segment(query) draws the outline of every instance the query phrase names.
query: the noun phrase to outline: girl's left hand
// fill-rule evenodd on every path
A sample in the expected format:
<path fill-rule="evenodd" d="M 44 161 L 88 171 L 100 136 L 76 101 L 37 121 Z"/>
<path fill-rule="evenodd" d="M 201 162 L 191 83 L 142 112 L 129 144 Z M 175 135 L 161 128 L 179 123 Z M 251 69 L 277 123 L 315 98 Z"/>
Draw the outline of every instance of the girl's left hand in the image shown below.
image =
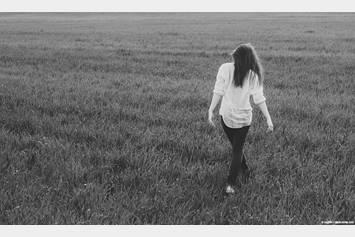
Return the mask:
<path fill-rule="evenodd" d="M 212 111 L 209 110 L 208 113 L 208 121 L 211 126 L 215 127 L 215 125 L 213 121 L 213 116 L 214 116 Z"/>
<path fill-rule="evenodd" d="M 271 132 L 275 129 L 274 128 L 273 124 L 271 120 L 267 121 L 267 123 L 268 127 L 267 132 Z"/>

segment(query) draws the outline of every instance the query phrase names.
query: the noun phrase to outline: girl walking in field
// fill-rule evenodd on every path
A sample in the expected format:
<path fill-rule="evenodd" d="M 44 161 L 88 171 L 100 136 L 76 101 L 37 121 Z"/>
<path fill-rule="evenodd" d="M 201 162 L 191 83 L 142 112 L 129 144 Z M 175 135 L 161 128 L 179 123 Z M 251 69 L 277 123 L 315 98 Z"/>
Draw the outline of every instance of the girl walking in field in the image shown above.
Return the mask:
<path fill-rule="evenodd" d="M 233 62 L 222 64 L 219 68 L 213 92 L 213 95 L 208 114 L 208 120 L 211 125 L 215 126 L 213 120 L 213 111 L 221 99 L 222 100 L 219 112 L 221 119 L 222 126 L 232 146 L 232 158 L 225 193 L 230 194 L 236 193 L 233 187 L 236 183 L 236 179 L 240 175 L 246 178 L 250 172 L 243 153 L 243 147 L 252 119 L 252 108 L 249 101 L 251 95 L 254 102 L 259 107 L 266 119 L 268 127 L 268 131 L 273 131 L 273 124 L 266 105 L 263 90 L 263 76 L 262 67 L 259 59 L 253 46 L 249 43 L 240 45 L 232 52 Z"/>

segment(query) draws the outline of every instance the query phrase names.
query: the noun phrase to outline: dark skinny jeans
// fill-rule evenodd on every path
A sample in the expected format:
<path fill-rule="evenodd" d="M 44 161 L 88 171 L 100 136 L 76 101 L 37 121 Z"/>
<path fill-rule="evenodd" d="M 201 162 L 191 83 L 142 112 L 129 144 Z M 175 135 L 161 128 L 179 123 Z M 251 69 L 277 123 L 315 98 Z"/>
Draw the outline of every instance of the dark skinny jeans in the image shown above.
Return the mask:
<path fill-rule="evenodd" d="M 232 160 L 228 177 L 227 182 L 229 185 L 233 185 L 236 183 L 236 179 L 239 173 L 242 172 L 247 172 L 249 171 L 248 167 L 246 163 L 245 156 L 243 152 L 243 147 L 245 140 L 247 134 L 250 126 L 246 126 L 241 128 L 231 128 L 225 125 L 225 124 L 221 115 L 221 121 L 223 129 L 225 132 L 232 146 Z"/>

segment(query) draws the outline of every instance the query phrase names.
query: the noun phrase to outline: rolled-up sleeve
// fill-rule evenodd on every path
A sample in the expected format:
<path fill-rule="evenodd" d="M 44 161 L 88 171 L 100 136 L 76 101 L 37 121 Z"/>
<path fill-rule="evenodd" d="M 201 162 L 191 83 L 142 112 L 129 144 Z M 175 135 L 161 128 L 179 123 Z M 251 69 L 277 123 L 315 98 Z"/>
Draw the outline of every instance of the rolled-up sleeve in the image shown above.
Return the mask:
<path fill-rule="evenodd" d="M 253 100 L 255 104 L 259 104 L 265 101 L 266 101 L 266 99 L 263 92 L 263 87 L 264 86 L 260 85 L 259 80 L 257 74 L 253 73 L 254 75 L 253 81 L 251 89 L 251 94 L 253 98 Z"/>
<path fill-rule="evenodd" d="M 225 93 L 226 88 L 226 84 L 228 77 L 228 72 L 226 69 L 225 65 L 221 65 L 218 71 L 216 78 L 215 87 L 214 85 L 213 93 L 223 96 Z"/>

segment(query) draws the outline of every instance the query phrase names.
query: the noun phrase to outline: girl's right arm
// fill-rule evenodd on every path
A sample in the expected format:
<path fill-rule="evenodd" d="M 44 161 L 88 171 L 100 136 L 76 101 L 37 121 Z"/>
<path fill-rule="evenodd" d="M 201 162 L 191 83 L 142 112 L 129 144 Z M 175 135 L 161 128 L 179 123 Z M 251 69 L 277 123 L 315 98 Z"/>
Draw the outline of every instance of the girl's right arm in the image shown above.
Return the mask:
<path fill-rule="evenodd" d="M 262 112 L 267 121 L 268 129 L 269 132 L 273 131 L 273 125 L 270 114 L 269 114 L 266 103 L 264 100 L 263 102 L 261 102 L 258 106 Z"/>
<path fill-rule="evenodd" d="M 267 131 L 273 131 L 273 125 L 270 114 L 269 113 L 266 104 L 266 99 L 263 93 L 263 86 L 259 84 L 259 82 L 258 75 L 254 73 L 253 81 L 252 86 L 251 93 L 253 97 L 254 103 L 259 107 L 263 114 L 266 119 L 268 127 Z"/>

